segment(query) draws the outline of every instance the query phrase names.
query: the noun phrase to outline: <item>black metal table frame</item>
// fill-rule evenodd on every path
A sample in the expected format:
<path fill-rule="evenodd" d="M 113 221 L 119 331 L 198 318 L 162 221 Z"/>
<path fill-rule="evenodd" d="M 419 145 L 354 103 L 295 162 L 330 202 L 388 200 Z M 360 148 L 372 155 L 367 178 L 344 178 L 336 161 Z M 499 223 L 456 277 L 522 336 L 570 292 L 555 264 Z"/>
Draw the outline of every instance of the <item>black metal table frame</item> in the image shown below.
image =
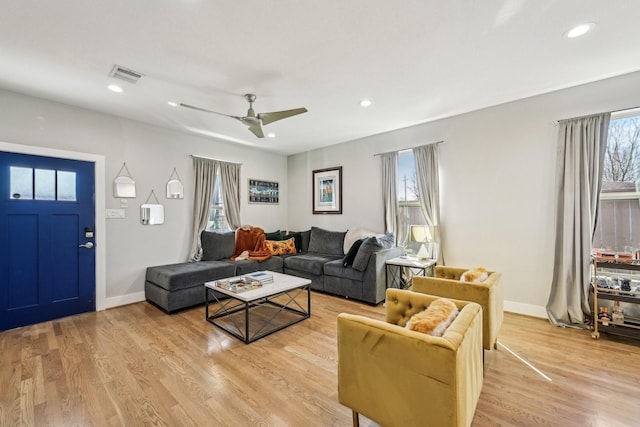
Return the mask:
<path fill-rule="evenodd" d="M 385 283 L 387 288 L 394 288 L 407 289 L 411 286 L 413 277 L 420 276 L 428 276 L 427 271 L 430 271 L 430 276 L 434 275 L 435 264 L 428 266 L 411 266 L 395 264 L 386 264 L 385 269 Z M 402 277 L 406 270 L 409 274 L 407 280 Z M 391 279 L 391 284 L 389 280 L 389 279 Z M 394 286 L 396 284 L 399 286 Z"/>
<path fill-rule="evenodd" d="M 250 301 L 245 301 L 236 298 L 232 295 L 221 293 L 226 299 L 219 299 L 216 294 L 216 290 L 205 286 L 206 320 L 247 344 L 311 317 L 311 284 L 307 284 Z M 249 336 L 250 314 L 251 308 L 265 306 L 275 307 L 279 309 L 251 336 Z M 271 325 L 276 317 L 284 311 L 300 315 L 300 317 L 270 329 L 266 329 Z M 244 332 L 236 321 L 229 316 L 240 311 L 245 311 Z M 307 306 L 306 310 L 300 305 L 296 299 L 306 288 L 307 292 Z M 236 330 L 216 321 L 217 319 L 229 317 Z M 286 296 L 290 299 L 284 304 L 273 301 L 276 297 Z M 213 302 L 218 304 L 218 309 L 210 315 L 210 306 Z M 291 306 L 296 305 L 297 309 Z M 296 294 L 292 295 L 295 290 Z"/>

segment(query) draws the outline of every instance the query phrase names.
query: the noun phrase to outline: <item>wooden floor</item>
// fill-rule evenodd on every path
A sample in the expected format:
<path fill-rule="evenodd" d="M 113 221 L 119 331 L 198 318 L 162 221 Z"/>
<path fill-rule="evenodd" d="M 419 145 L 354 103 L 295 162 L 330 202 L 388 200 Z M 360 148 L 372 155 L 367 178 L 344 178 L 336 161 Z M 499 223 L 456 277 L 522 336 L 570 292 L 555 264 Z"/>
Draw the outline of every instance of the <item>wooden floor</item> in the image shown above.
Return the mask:
<path fill-rule="evenodd" d="M 312 317 L 251 344 L 246 345 L 205 321 L 203 306 L 170 316 L 148 303 L 140 303 L 96 313 L 90 313 L 0 333 L 0 426 L 351 426 L 351 411 L 337 403 L 336 317 L 339 312 L 358 313 L 382 319 L 384 309 L 317 293 L 312 293 Z M 485 382 L 473 426 L 640 426 L 640 346 L 634 342 L 617 340 L 606 337 L 593 341 L 588 331 L 553 327 L 545 320 L 507 314 L 500 338 L 503 347 L 485 354 Z M 546 379 L 511 353 L 509 348 L 550 378 Z M 361 418 L 361 426 L 376 426 L 371 421 Z"/>

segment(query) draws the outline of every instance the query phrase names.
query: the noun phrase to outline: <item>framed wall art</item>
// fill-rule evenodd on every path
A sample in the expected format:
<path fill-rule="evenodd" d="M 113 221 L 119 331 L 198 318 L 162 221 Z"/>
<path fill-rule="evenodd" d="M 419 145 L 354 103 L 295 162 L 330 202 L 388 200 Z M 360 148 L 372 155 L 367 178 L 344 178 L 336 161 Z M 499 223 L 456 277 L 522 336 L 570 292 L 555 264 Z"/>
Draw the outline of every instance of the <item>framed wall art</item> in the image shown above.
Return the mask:
<path fill-rule="evenodd" d="M 342 214 L 342 167 L 332 167 L 334 168 L 319 169 L 313 171 L 312 179 L 313 183 L 313 214 Z"/>
<path fill-rule="evenodd" d="M 276 182 L 254 179 L 248 179 L 248 191 L 249 203 L 254 203 L 279 204 L 279 183 Z"/>

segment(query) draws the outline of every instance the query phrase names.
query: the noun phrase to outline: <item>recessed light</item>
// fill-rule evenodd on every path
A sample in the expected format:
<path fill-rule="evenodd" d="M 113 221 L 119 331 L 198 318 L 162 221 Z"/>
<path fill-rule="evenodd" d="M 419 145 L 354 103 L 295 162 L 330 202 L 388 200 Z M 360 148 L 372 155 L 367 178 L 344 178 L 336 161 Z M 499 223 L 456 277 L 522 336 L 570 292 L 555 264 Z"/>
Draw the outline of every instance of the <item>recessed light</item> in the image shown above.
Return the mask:
<path fill-rule="evenodd" d="M 169 106 L 175 107 L 179 106 L 177 105 L 179 104 L 173 101 L 169 101 L 167 102 Z"/>
<path fill-rule="evenodd" d="M 360 101 L 360 106 L 364 107 L 368 107 L 372 105 L 372 101 L 368 99 L 364 99 Z"/>
<path fill-rule="evenodd" d="M 566 33 L 566 37 L 570 38 L 574 38 L 579 37 L 585 34 L 591 30 L 592 30 L 595 25 L 594 23 L 586 23 L 575 26 Z"/>
<path fill-rule="evenodd" d="M 118 93 L 122 93 L 123 91 L 123 90 L 120 86 L 113 84 L 109 85 L 108 84 L 108 89 L 114 92 Z"/>
<path fill-rule="evenodd" d="M 275 133 L 270 132 L 269 134 L 268 132 L 266 136 L 269 138 L 274 138 L 276 137 Z"/>

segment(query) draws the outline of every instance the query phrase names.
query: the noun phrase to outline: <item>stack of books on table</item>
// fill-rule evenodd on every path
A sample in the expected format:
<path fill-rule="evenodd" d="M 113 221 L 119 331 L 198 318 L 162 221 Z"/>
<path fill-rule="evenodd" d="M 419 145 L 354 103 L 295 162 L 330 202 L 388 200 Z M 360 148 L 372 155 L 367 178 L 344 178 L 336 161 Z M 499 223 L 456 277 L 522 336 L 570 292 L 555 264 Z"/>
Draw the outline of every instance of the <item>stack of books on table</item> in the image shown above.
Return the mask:
<path fill-rule="evenodd" d="M 228 279 L 217 280 L 215 286 L 219 288 L 225 289 L 235 293 L 238 293 L 262 287 L 262 283 L 256 280 L 251 279 L 246 277 L 236 277 Z"/>
<path fill-rule="evenodd" d="M 273 275 L 265 271 L 257 271 L 257 272 L 246 274 L 245 277 L 250 279 L 254 281 L 257 281 L 264 285 L 265 284 L 273 283 L 274 279 L 273 280 Z"/>

